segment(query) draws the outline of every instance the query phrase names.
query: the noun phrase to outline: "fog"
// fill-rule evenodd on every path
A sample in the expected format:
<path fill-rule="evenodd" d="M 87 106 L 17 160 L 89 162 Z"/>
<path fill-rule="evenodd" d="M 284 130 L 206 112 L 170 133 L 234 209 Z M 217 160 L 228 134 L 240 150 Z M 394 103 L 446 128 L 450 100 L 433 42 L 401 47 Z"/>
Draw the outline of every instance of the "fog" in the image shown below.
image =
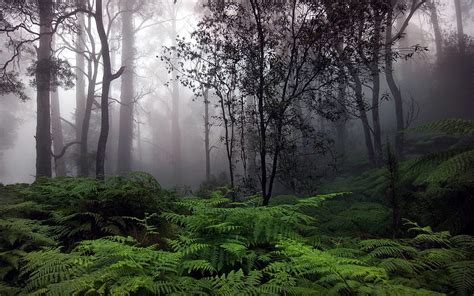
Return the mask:
<path fill-rule="evenodd" d="M 192 32 L 202 28 L 197 25 L 210 12 L 202 7 L 208 2 L 183 0 L 143 1 L 135 0 L 132 5 L 143 6 L 131 13 L 133 30 L 133 63 L 126 61 L 125 73 L 132 70 L 133 84 L 133 114 L 129 171 L 143 171 L 151 174 L 166 188 L 196 189 L 210 177 L 206 176 L 205 111 L 204 97 L 196 92 L 196 85 L 174 78 L 194 65 L 192 60 L 185 60 L 185 54 L 175 56 L 173 49 L 178 48 L 182 37 L 192 45 L 199 44 Z M 430 11 L 425 5 L 415 12 L 403 34 L 392 46 L 400 53 L 395 59 L 393 73 L 403 99 L 405 129 L 422 123 L 448 118 L 474 118 L 473 70 L 474 62 L 474 1 L 461 0 L 465 48 L 464 57 L 456 51 L 457 26 L 454 0 L 435 1 L 443 42 L 443 58 L 438 58 Z M 0 184 L 31 183 L 37 178 L 36 149 L 37 105 L 36 86 L 30 83 L 35 77 L 27 74 L 29 68 L 37 59 L 34 47 L 38 53 L 39 41 L 25 43 L 20 52 L 8 69 L 19 73 L 19 80 L 25 85 L 23 91 L 30 99 L 21 102 L 18 93 L 3 91 L 0 100 Z M 337 155 L 336 119 L 311 116 L 312 127 L 326 139 L 324 153 L 316 149 L 305 155 L 311 155 L 311 166 L 317 168 L 316 179 L 336 176 L 339 167 L 356 162 L 367 163 L 367 149 L 359 113 L 356 109 L 346 112 L 344 155 Z M 58 27 L 54 57 L 69 62 L 71 71 L 76 74 L 70 87 L 58 86 L 63 147 L 77 139 L 75 128 L 77 122 L 77 56 L 73 45 L 77 43 L 78 17 L 74 16 L 70 21 L 72 28 Z M 232 157 L 234 171 L 230 174 L 226 147 L 226 135 L 218 97 L 211 89 L 209 97 L 209 118 L 210 122 L 209 149 L 210 175 L 229 183 L 231 174 L 235 174 L 236 185 L 244 183 L 246 172 L 238 147 Z M 109 96 L 110 122 L 105 161 L 105 176 L 124 174 L 120 167 L 126 159 L 119 155 L 119 135 L 121 127 L 121 90 L 122 77 L 112 81 Z M 104 0 L 104 23 L 111 28 L 108 34 L 112 72 L 117 72 L 124 65 L 123 50 L 124 29 L 122 13 L 112 20 L 107 16 L 106 7 L 115 13 L 127 5 L 118 0 Z M 391 142 L 394 146 L 397 123 L 394 99 L 385 77 L 386 66 L 381 62 L 380 118 L 381 138 L 384 144 Z M 100 128 L 100 98 L 104 59 L 99 62 L 98 77 L 95 88 L 96 101 L 92 109 L 87 147 L 90 159 L 89 175 L 94 176 L 95 158 Z M 79 145 L 72 144 L 60 159 L 52 162 L 52 176 L 58 175 L 58 160 L 64 161 L 66 176 L 81 176 L 79 166 Z M 30 38 L 32 34 L 21 28 L 14 32 L 0 34 L 4 47 L 0 52 L 2 66 L 13 54 L 9 38 Z M 285 176 L 277 172 L 275 191 L 286 192 L 293 186 L 280 180 Z M 370 103 L 372 88 L 369 80 L 363 79 L 363 95 Z M 15 14 L 9 15 L 8 7 L 3 10 L 3 20 L 15 25 Z M 92 20 L 91 30 L 97 49 L 102 46 Z M 462 64 L 468 68 L 463 72 L 456 72 Z M 404 11 L 399 17 L 405 19 L 410 11 Z M 85 46 L 89 49 L 92 43 L 86 37 Z M 349 90 L 346 95 L 348 101 L 354 94 Z M 38 26 L 32 24 L 30 29 L 39 32 Z M 241 88 L 235 92 L 241 94 L 248 90 Z M 300 180 L 300 176 L 288 173 L 293 178 Z M 304 114 L 314 114 L 302 107 Z M 16 5 L 3 0 L 5 6 Z M 367 106 L 367 113 L 371 113 L 371 106 Z M 60 154 L 52 148 L 53 154 Z"/>

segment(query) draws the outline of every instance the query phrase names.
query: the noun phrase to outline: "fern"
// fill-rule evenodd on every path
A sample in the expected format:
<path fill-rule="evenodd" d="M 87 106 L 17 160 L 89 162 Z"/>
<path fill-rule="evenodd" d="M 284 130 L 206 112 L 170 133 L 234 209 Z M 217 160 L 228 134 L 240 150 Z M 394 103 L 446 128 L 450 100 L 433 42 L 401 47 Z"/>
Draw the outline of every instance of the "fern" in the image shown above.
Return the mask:
<path fill-rule="evenodd" d="M 474 121 L 470 120 L 458 119 L 446 119 L 444 120 L 438 121 L 422 125 L 411 130 L 414 131 L 439 131 L 445 133 L 452 134 L 465 135 L 474 134 Z"/>
<path fill-rule="evenodd" d="M 456 288 L 459 295 L 471 295 L 474 290 L 474 261 L 462 261 L 460 262 L 455 262 L 448 265 L 448 270 L 452 279 L 453 284 Z"/>

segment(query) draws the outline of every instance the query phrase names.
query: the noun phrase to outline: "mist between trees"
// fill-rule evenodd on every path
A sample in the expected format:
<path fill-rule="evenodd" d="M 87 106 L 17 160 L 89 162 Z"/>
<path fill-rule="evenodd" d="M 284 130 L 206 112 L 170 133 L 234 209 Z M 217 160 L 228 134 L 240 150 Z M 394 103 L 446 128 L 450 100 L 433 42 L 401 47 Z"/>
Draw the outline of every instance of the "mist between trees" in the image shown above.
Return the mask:
<path fill-rule="evenodd" d="M 145 171 L 154 175 L 165 187 L 174 187 L 183 192 L 196 188 L 203 183 L 212 186 L 229 185 L 234 199 L 243 194 L 261 193 L 265 205 L 275 193 L 307 194 L 315 191 L 322 183 L 335 177 L 347 167 L 377 168 L 384 165 L 386 143 L 392 145 L 397 158 L 402 159 L 412 152 L 405 131 L 422 122 L 453 117 L 472 118 L 474 81 L 472 1 L 455 0 L 279 1 L 204 1 L 98 0 L 94 1 L 2 0 L 1 5 L 0 39 L 4 45 L 1 50 L 0 111 L 0 182 L 30 182 L 39 177 L 66 176 L 94 176 L 99 179 L 135 171 Z"/>

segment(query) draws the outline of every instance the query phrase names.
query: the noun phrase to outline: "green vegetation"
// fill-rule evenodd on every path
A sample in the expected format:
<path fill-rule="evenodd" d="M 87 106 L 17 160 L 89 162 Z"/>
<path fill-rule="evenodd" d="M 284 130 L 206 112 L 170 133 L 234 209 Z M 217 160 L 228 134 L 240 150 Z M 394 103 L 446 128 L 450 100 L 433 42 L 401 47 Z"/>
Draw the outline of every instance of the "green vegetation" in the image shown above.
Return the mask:
<path fill-rule="evenodd" d="M 361 239 L 355 236 L 331 236 L 311 214 L 337 203 L 337 199 L 344 199 L 344 194 L 334 194 L 298 199 L 290 205 L 284 203 L 267 207 L 258 207 L 259 199 L 255 197 L 239 203 L 233 203 L 219 192 L 206 199 L 191 197 L 177 200 L 146 175 L 140 174 L 125 178 L 113 179 L 103 184 L 87 179 L 66 178 L 42 181 L 26 189 L 20 190 L 18 199 L 2 206 L 0 227 L 2 232 L 0 259 L 2 263 L 2 294 L 63 295 L 341 295 L 434 295 L 438 292 L 466 294 L 474 290 L 474 237 L 463 235 L 452 236 L 447 232 L 434 232 L 429 228 L 410 223 L 411 238 L 396 240 L 379 238 Z M 385 209 L 373 203 L 351 202 L 349 208 L 322 224 L 327 229 L 330 225 L 345 224 L 347 217 L 360 215 L 364 209 L 373 214 L 386 215 Z M 116 211 L 125 204 L 132 217 Z M 97 206 L 92 213 L 89 206 L 93 204 Z"/>
<path fill-rule="evenodd" d="M 0 210 L 0 295 L 7 295 L 471 295 L 474 291 L 474 238 L 469 231 L 472 221 L 468 211 L 472 205 L 472 150 L 458 142 L 443 151 L 402 161 L 396 160 L 397 179 L 390 177 L 391 167 L 369 171 L 356 177 L 350 175 L 338 179 L 321 189 L 321 194 L 305 198 L 288 195 L 275 196 L 268 207 L 261 207 L 261 196 L 251 196 L 232 202 L 225 187 L 213 190 L 209 185 L 200 189 L 200 196 L 179 197 L 161 187 L 152 176 L 142 173 L 135 173 L 102 181 L 86 178 L 41 179 L 31 185 L 0 186 L 1 205 Z M 394 198 L 404 219 L 396 239 L 392 238 L 396 231 L 392 222 Z M 452 130 L 461 121 L 446 121 L 420 129 Z M 473 129 L 457 128 L 456 132 L 471 133 Z"/>

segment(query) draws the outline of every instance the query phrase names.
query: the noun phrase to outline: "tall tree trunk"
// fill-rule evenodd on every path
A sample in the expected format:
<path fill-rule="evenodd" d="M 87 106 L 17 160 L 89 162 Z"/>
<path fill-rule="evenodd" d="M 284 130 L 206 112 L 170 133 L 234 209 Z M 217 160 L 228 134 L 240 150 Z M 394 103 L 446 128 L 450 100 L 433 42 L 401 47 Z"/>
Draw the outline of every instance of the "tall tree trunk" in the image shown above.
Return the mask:
<path fill-rule="evenodd" d="M 134 98 L 134 36 L 133 13 L 133 1 L 122 1 L 122 45 L 122 63 L 126 68 L 121 78 L 121 95 L 120 116 L 119 131 L 118 154 L 118 173 L 126 173 L 131 170 L 133 133 L 133 120 Z"/>
<path fill-rule="evenodd" d="M 120 115 L 120 104 L 110 104 L 109 116 L 110 126 L 109 137 L 106 154 L 107 161 L 106 164 L 105 171 L 110 174 L 115 174 L 118 170 L 118 155 L 119 137 Z M 121 36 L 121 28 L 115 23 L 111 24 L 109 40 L 111 53 L 110 52 L 111 60 L 111 67 L 114 72 L 117 68 L 117 53 L 120 47 L 120 40 L 116 40 Z M 126 1 L 113 1 L 109 3 L 110 15 L 115 15 L 122 12 L 121 4 Z M 110 91 L 110 97 L 115 99 L 119 97 L 118 87 L 112 84 Z"/>
<path fill-rule="evenodd" d="M 4 177 L 6 172 L 5 169 L 5 165 L 4 152 L 0 150 L 0 178 Z"/>
<path fill-rule="evenodd" d="M 381 129 L 379 108 L 380 98 L 380 82 L 379 59 L 380 52 L 379 50 L 381 42 L 381 16 L 377 13 L 375 17 L 375 32 L 373 44 L 374 51 L 370 66 L 371 73 L 373 85 L 372 96 L 372 111 L 373 135 L 375 155 L 375 159 L 376 165 L 381 165 L 383 162 L 383 153 L 382 148 Z"/>
<path fill-rule="evenodd" d="M 204 125 L 205 147 L 205 155 L 206 177 L 206 181 L 210 181 L 211 175 L 210 153 L 211 152 L 210 141 L 210 131 L 209 110 L 209 103 L 210 105 L 209 96 L 209 89 L 205 88 L 204 92 L 203 90 L 204 106 L 205 110 L 204 115 Z"/>
<path fill-rule="evenodd" d="M 461 5 L 461 0 L 454 0 L 456 15 L 457 29 L 459 52 L 464 55 L 465 51 L 464 33 L 463 26 L 462 12 Z"/>
<path fill-rule="evenodd" d="M 50 127 L 51 123 L 50 112 L 50 96 L 52 47 L 51 49 L 52 37 L 53 4 L 52 0 L 38 0 L 40 23 L 40 36 L 38 52 L 38 62 L 36 71 L 37 91 L 37 115 L 36 138 L 36 177 L 52 177 L 51 154 L 51 134 Z"/>
<path fill-rule="evenodd" d="M 376 71 L 373 67 L 372 76 L 373 81 L 372 104 L 372 110 L 371 110 L 373 126 L 373 133 L 375 156 L 375 164 L 378 166 L 382 164 L 383 160 L 382 142 L 381 133 L 380 115 L 379 111 L 380 95 L 380 74 L 378 68 L 378 63 L 376 67 Z"/>
<path fill-rule="evenodd" d="M 179 83 L 176 77 L 177 73 L 174 67 L 171 73 L 172 77 L 172 99 L 171 122 L 171 128 L 172 146 L 171 155 L 173 167 L 173 178 L 176 185 L 180 185 L 182 182 L 182 166 L 181 143 L 181 132 L 179 120 L 180 120 L 180 102 Z M 176 47 L 177 28 L 176 27 L 176 18 L 177 14 L 175 5 L 173 5 L 173 12 L 171 34 L 172 42 L 172 46 Z M 178 56 L 174 55 L 173 60 L 173 64 L 177 64 L 177 57 Z"/>
<path fill-rule="evenodd" d="M 90 79 L 89 78 L 85 111 L 84 114 L 81 130 L 80 159 L 80 175 L 85 176 L 89 175 L 90 170 L 89 165 L 88 142 L 91 114 L 94 101 L 95 91 L 95 87 L 97 79 L 99 66 L 98 59 L 94 61 L 89 61 L 88 66 L 89 70 L 88 71 Z"/>
<path fill-rule="evenodd" d="M 346 83 L 340 82 L 338 90 L 339 116 L 340 116 L 337 120 L 335 125 L 336 133 L 336 141 L 335 145 L 337 154 L 337 157 L 344 159 L 346 152 L 346 146 L 345 142 L 346 136 L 346 127 L 347 119 L 345 99 L 346 89 Z"/>
<path fill-rule="evenodd" d="M 359 115 L 362 122 L 364 134 L 365 142 L 367 150 L 369 161 L 372 165 L 376 165 L 375 155 L 371 132 L 366 110 L 366 105 L 364 102 L 364 95 L 362 89 L 362 83 L 356 69 L 354 69 L 352 65 L 348 65 L 349 71 L 354 81 L 354 88 L 357 107 L 359 111 Z"/>
<path fill-rule="evenodd" d="M 76 141 L 81 141 L 82 133 L 82 126 L 84 118 L 86 100 L 85 85 L 85 59 L 84 55 L 85 49 L 85 22 L 83 13 L 77 13 L 78 23 L 78 33 L 76 36 L 76 44 L 75 42 L 76 50 L 76 72 L 75 70 L 76 78 L 76 102 L 75 119 L 76 137 Z M 85 8 L 85 0 L 78 0 L 77 2 L 79 7 Z M 80 168 L 80 157 L 78 163 Z M 80 148 L 79 153 L 80 155 Z"/>
<path fill-rule="evenodd" d="M 254 128 L 255 121 L 254 123 L 255 102 L 251 98 L 247 100 L 246 109 L 247 124 L 246 131 L 246 141 L 247 139 L 246 147 L 247 151 L 246 151 L 248 167 L 247 183 L 251 191 L 257 189 L 258 172 L 257 161 L 257 143 L 256 134 Z"/>
<path fill-rule="evenodd" d="M 385 74 L 388 85 L 393 97 L 395 105 L 396 125 L 395 148 L 395 152 L 396 156 L 400 158 L 403 154 L 404 139 L 403 132 L 404 127 L 405 129 L 404 123 L 403 102 L 401 92 L 395 81 L 393 73 L 394 69 L 393 68 L 392 34 L 393 28 L 392 29 L 393 15 L 393 6 L 392 9 L 388 12 L 387 16 L 387 20 L 385 44 Z"/>
<path fill-rule="evenodd" d="M 63 132 L 61 122 L 60 102 L 59 100 L 58 89 L 52 89 L 50 94 L 51 96 L 51 116 L 52 130 L 53 150 L 55 155 L 60 154 L 63 149 L 64 145 Z M 66 176 L 66 167 L 64 157 L 55 158 L 55 176 Z M 52 48 L 55 49 L 54 35 L 53 37 L 52 44 Z"/>
<path fill-rule="evenodd" d="M 262 199 L 262 206 L 268 206 L 271 197 L 271 193 L 267 188 L 267 140 L 265 110 L 264 106 L 265 84 L 265 47 L 266 41 L 263 29 L 260 4 L 255 0 L 250 0 L 253 15 L 256 22 L 256 27 L 258 38 L 258 66 L 257 64 L 258 77 L 256 97 L 257 101 L 257 118 L 259 141 L 260 173 L 260 180 Z"/>
<path fill-rule="evenodd" d="M 93 35 L 91 31 L 92 21 L 92 16 L 88 14 L 88 24 L 87 31 L 88 35 L 91 40 L 91 55 L 88 61 L 88 85 L 87 94 L 83 118 L 81 129 L 80 152 L 80 176 L 88 176 L 90 172 L 89 164 L 88 141 L 90 122 L 93 104 L 95 99 L 95 88 L 97 80 L 98 75 L 99 61 L 101 56 L 96 56 L 95 41 Z"/>
<path fill-rule="evenodd" d="M 96 0 L 96 7 L 94 16 L 101 45 L 101 49 L 103 61 L 103 66 L 102 89 L 100 107 L 101 105 L 101 125 L 96 157 L 96 178 L 102 181 L 105 177 L 105 160 L 107 143 L 109 131 L 109 94 L 111 82 L 115 79 L 119 78 L 122 73 L 125 69 L 123 67 L 115 74 L 112 73 L 108 37 L 105 30 L 103 19 L 103 9 L 102 0 Z"/>
<path fill-rule="evenodd" d="M 430 18 L 433 29 L 435 39 L 436 51 L 437 58 L 439 61 L 441 54 L 442 56 L 442 43 L 443 41 L 439 22 L 437 9 L 436 5 L 435 0 L 430 0 L 428 3 Z"/>

